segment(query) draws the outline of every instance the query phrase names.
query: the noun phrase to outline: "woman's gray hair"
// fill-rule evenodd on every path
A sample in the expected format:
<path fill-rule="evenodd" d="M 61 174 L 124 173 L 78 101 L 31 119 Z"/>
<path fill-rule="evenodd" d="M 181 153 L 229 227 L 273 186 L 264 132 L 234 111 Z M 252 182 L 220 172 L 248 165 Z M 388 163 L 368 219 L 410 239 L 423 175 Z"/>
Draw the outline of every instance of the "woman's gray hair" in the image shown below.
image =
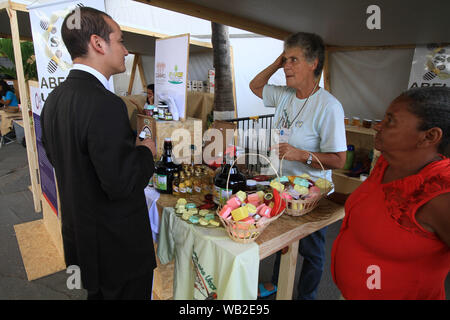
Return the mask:
<path fill-rule="evenodd" d="M 325 55 L 325 46 L 323 41 L 321 37 L 317 35 L 312 33 L 298 32 L 287 37 L 284 42 L 284 50 L 292 48 L 300 48 L 302 49 L 306 59 L 309 62 L 313 62 L 317 57 L 318 61 L 318 64 L 314 72 L 316 78 L 320 76 L 324 65 Z"/>
<path fill-rule="evenodd" d="M 438 147 L 438 152 L 439 152 L 449 157 L 450 153 L 450 88 L 446 87 L 425 87 L 421 88 L 413 88 L 402 93 L 401 96 L 406 97 L 410 99 L 409 110 L 419 118 L 422 122 L 418 130 L 427 130 L 434 127 L 440 127 L 443 133 L 442 139 Z"/>

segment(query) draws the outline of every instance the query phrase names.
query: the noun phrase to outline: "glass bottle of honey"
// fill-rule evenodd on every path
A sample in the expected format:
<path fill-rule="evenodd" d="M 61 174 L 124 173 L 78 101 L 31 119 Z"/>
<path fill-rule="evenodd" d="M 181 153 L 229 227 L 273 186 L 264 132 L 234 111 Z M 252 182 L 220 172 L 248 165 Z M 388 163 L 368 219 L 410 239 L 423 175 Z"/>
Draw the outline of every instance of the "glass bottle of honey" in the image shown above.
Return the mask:
<path fill-rule="evenodd" d="M 200 173 L 201 172 L 197 170 L 195 173 L 193 181 L 194 190 L 193 190 L 195 195 L 199 195 L 202 194 L 202 181 Z"/>
<path fill-rule="evenodd" d="M 178 196 L 180 196 L 179 184 L 180 184 L 179 174 L 178 173 L 174 173 L 174 179 L 172 185 L 172 187 L 173 195 Z"/>
<path fill-rule="evenodd" d="M 193 193 L 193 186 L 191 174 L 190 169 L 186 174 L 185 180 L 186 194 L 187 196 L 191 196 Z"/>
<path fill-rule="evenodd" d="M 186 193 L 185 176 L 185 174 L 183 170 L 181 173 L 180 171 L 179 182 L 179 192 L 181 197 L 185 197 Z"/>

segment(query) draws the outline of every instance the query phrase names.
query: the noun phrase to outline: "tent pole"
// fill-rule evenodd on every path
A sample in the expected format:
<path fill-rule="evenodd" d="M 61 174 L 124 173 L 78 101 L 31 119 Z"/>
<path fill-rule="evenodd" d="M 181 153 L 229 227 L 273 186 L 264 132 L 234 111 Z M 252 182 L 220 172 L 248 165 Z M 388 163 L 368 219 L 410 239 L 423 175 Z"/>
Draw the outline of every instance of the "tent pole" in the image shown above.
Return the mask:
<path fill-rule="evenodd" d="M 18 82 L 21 105 L 21 110 L 23 119 L 26 142 L 26 145 L 33 196 L 34 206 L 36 212 L 40 212 L 41 210 L 40 194 L 38 176 L 38 170 L 36 158 L 36 155 L 33 149 L 33 142 L 30 125 L 30 120 L 28 108 L 29 101 L 28 92 L 26 85 L 22 60 L 17 14 L 16 10 L 11 9 L 7 9 L 10 19 L 10 24 L 12 35 L 12 39 L 15 59 L 16 73 Z"/>
<path fill-rule="evenodd" d="M 129 85 L 127 93 L 127 95 L 131 95 L 134 83 L 135 73 L 136 75 L 136 69 L 137 63 L 139 56 L 138 54 L 135 54 L 133 60 L 133 64 L 130 79 Z"/>
<path fill-rule="evenodd" d="M 146 93 L 147 83 L 143 67 L 142 58 L 142 57 L 143 56 L 139 55 L 138 63 L 137 64 L 140 77 L 142 86 L 145 93 Z"/>

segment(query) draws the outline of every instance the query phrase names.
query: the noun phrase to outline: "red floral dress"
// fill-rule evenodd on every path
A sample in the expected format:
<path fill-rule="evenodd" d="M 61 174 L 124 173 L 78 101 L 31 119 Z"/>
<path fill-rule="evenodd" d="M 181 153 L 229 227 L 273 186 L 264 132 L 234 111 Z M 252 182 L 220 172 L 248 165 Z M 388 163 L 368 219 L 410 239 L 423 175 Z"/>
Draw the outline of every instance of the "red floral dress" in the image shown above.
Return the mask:
<path fill-rule="evenodd" d="M 381 156 L 368 179 L 350 195 L 345 205 L 346 216 L 343 221 L 340 232 L 333 245 L 331 270 L 334 281 L 345 299 L 445 299 L 444 281 L 450 270 L 450 248 L 433 233 L 426 230 L 415 220 L 415 213 L 419 207 L 439 195 L 450 192 L 450 159 L 443 157 L 443 160 L 432 162 L 415 175 L 383 184 L 381 182 L 389 163 Z"/>

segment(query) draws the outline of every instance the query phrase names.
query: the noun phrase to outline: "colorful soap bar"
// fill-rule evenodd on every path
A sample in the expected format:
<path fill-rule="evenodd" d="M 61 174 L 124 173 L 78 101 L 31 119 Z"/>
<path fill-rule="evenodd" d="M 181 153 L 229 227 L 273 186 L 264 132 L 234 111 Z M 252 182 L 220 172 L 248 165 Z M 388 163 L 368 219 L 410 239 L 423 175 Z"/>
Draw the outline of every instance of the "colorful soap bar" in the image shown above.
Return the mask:
<path fill-rule="evenodd" d="M 242 202 L 237 196 L 235 196 L 231 198 L 227 201 L 227 205 L 233 210 L 241 206 Z"/>
<path fill-rule="evenodd" d="M 211 213 L 209 213 L 205 215 L 204 218 L 209 221 L 210 220 L 214 219 L 215 217 L 215 215 Z"/>
<path fill-rule="evenodd" d="M 209 223 L 209 221 L 203 218 L 200 218 L 199 221 L 200 225 L 205 226 L 207 226 Z"/>
<path fill-rule="evenodd" d="M 286 176 L 282 176 L 279 180 L 280 183 L 288 183 L 289 181 L 288 177 Z"/>
<path fill-rule="evenodd" d="M 187 200 L 183 198 L 181 198 L 177 200 L 177 204 L 181 204 L 186 205 L 187 204 Z"/>
<path fill-rule="evenodd" d="M 300 186 L 302 186 L 307 188 L 309 187 L 309 183 L 308 180 L 298 177 L 296 177 L 294 181 L 294 184 Z"/>
<path fill-rule="evenodd" d="M 257 209 L 255 205 L 251 204 L 247 204 L 246 207 L 248 209 L 248 213 L 251 215 L 256 213 Z"/>
<path fill-rule="evenodd" d="M 257 193 L 252 193 L 254 194 L 250 194 L 247 196 L 247 200 L 249 203 L 253 203 L 263 201 L 260 198 L 259 194 Z"/>
<path fill-rule="evenodd" d="M 244 202 L 247 197 L 247 194 L 243 191 L 238 191 L 236 194 L 236 195 L 242 203 L 243 202 Z"/>
<path fill-rule="evenodd" d="M 225 205 L 221 210 L 219 213 L 219 214 L 223 219 L 227 219 L 231 214 L 232 210 L 228 205 Z"/>
<path fill-rule="evenodd" d="M 308 188 L 303 186 L 297 185 L 295 185 L 294 188 L 294 190 L 298 192 L 301 195 L 305 195 L 309 193 L 309 192 Z"/>
<path fill-rule="evenodd" d="M 208 213 L 209 215 L 209 210 L 205 209 L 201 209 L 199 212 L 199 215 L 203 217 L 207 215 Z"/>
<path fill-rule="evenodd" d="M 186 208 L 189 209 L 191 209 L 196 208 L 196 204 L 194 203 L 188 203 L 187 205 L 186 203 Z"/>
<path fill-rule="evenodd" d="M 209 224 L 214 226 L 217 227 L 221 224 L 217 221 L 212 219 L 213 220 L 209 220 Z"/>
<path fill-rule="evenodd" d="M 270 214 L 272 209 L 268 206 L 264 205 L 266 206 L 262 207 L 258 213 L 261 216 L 263 216 L 269 218 L 272 216 Z"/>
<path fill-rule="evenodd" d="M 200 223 L 199 222 L 200 218 L 197 216 L 191 216 L 189 219 L 190 222 L 194 224 Z"/>
<path fill-rule="evenodd" d="M 284 190 L 284 185 L 279 182 L 275 180 L 272 180 L 270 184 L 270 186 L 274 189 L 278 190 L 280 192 Z"/>
<path fill-rule="evenodd" d="M 245 207 L 239 207 L 231 212 L 231 214 L 232 216 L 235 221 L 239 221 L 248 217 L 248 209 Z"/>

